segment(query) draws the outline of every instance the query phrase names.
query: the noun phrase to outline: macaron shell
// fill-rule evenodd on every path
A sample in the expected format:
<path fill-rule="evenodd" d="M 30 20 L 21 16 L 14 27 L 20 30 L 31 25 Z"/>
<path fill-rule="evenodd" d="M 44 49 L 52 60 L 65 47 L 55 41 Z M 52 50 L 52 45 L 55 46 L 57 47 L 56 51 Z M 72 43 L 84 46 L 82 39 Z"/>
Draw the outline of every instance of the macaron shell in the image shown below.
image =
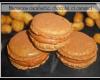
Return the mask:
<path fill-rule="evenodd" d="M 97 46 L 95 42 L 92 38 L 81 32 L 73 32 L 69 37 L 70 41 L 69 39 L 69 43 L 68 43 L 63 47 L 58 50 L 61 55 L 71 57 L 69 58 L 77 59 L 81 59 L 83 55 L 84 56 L 88 56 L 88 57 L 92 55 L 91 53 L 95 51 L 97 52 L 98 48 L 97 50 Z"/>
<path fill-rule="evenodd" d="M 63 55 L 67 52 L 61 51 L 60 50 L 59 55 L 61 55 L 65 57 L 67 57 L 71 59 L 80 60 L 85 60 L 90 58 L 96 55 L 97 53 L 97 49 L 95 50 L 91 53 L 84 55 L 78 56 L 66 55 L 68 56 Z"/>
<path fill-rule="evenodd" d="M 97 57 L 97 55 L 93 57 L 93 58 L 86 62 L 80 63 L 74 63 L 70 62 L 59 56 L 59 60 L 60 59 L 63 64 L 64 62 L 64 65 L 70 67 L 70 68 L 79 69 L 87 68 L 88 67 L 96 61 Z"/>
<path fill-rule="evenodd" d="M 41 64 L 43 60 L 44 62 L 45 58 L 46 60 L 48 56 L 43 56 L 42 58 L 38 58 L 34 59 L 34 58 L 30 60 L 20 61 L 19 59 L 19 61 L 12 58 L 9 59 L 17 64 L 24 66 L 30 67 L 34 66 L 38 64 Z"/>
<path fill-rule="evenodd" d="M 59 56 L 63 58 L 63 59 L 73 63 L 78 63 L 76 64 L 83 62 L 81 63 L 85 62 L 84 63 L 90 60 L 95 56 L 98 54 L 96 54 L 92 56 L 87 58 L 88 59 L 83 59 L 79 60 L 67 57 L 63 56 L 64 55 L 56 54 Z M 95 52 L 94 51 L 94 53 L 95 53 Z M 83 55 L 83 57 L 84 57 L 84 56 Z"/>
<path fill-rule="evenodd" d="M 13 37 L 12 37 L 8 45 L 9 48 L 12 53 L 8 54 L 11 55 L 11 54 L 21 57 L 31 57 L 37 55 L 41 54 L 39 53 L 44 53 L 36 49 L 30 41 L 28 36 L 27 35 L 26 31 L 22 31 L 18 33 Z"/>
<path fill-rule="evenodd" d="M 41 35 L 46 37 L 55 38 L 60 37 L 68 33 L 69 33 L 69 32 L 71 29 L 71 23 L 66 19 L 60 16 L 53 13 L 41 13 L 35 16 L 34 17 L 32 23 L 30 27 L 32 31 L 33 32 L 38 35 Z"/>
<path fill-rule="evenodd" d="M 47 38 L 43 36 L 37 35 L 33 33 L 30 31 L 29 32 L 30 37 L 31 36 L 39 42 L 41 43 L 54 44 L 61 43 L 67 40 L 67 37 L 66 39 L 64 38 L 58 39 L 54 39 L 50 38 L 52 39 L 48 38 Z M 70 32 L 66 35 L 69 36 L 69 34 L 72 32 Z"/>
<path fill-rule="evenodd" d="M 18 64 L 12 60 L 10 59 L 12 65 L 18 69 L 24 70 L 36 68 L 44 64 L 48 59 L 48 56 L 46 59 L 39 64 L 32 66 L 23 66 Z"/>
<path fill-rule="evenodd" d="M 35 46 L 39 49 L 43 51 L 54 51 L 64 46 L 68 41 L 67 41 L 60 43 L 54 45 L 52 44 L 41 43 L 37 41 L 33 38 L 31 37 L 32 40 Z"/>
<path fill-rule="evenodd" d="M 49 54 L 47 53 L 43 53 L 45 52 L 40 53 L 40 54 L 29 57 L 24 57 L 17 55 L 12 52 L 11 51 L 7 45 L 7 48 L 9 56 L 10 57 L 13 59 L 17 60 L 18 61 L 32 61 L 34 59 L 35 60 L 36 59 L 40 59 L 45 56 L 49 56 Z"/>

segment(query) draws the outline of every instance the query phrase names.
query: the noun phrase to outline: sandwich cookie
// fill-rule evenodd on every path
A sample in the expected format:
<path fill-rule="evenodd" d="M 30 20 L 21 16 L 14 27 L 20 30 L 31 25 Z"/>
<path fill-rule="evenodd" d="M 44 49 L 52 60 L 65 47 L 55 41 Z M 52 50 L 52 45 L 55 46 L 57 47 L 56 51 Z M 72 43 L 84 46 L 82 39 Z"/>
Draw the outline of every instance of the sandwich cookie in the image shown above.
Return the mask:
<path fill-rule="evenodd" d="M 33 42 L 36 47 L 44 51 L 53 51 L 58 49 L 65 45 L 67 42 L 68 41 L 66 41 L 68 37 L 72 32 L 71 24 L 68 20 L 63 17 L 60 16 L 53 13 L 41 13 L 35 16 L 34 17 L 31 24 L 29 31 L 30 40 L 31 38 Z M 56 46 L 58 47 L 55 47 Z"/>
<path fill-rule="evenodd" d="M 69 43 L 68 43 L 63 47 L 58 50 L 59 53 L 57 54 L 59 59 L 62 61 L 60 62 L 62 62 L 66 65 L 67 65 L 72 68 L 79 69 L 88 67 L 89 65 L 96 61 L 97 55 L 97 46 L 95 42 L 92 38 L 85 34 L 81 32 L 74 32 L 70 34 L 69 39 Z"/>
<path fill-rule="evenodd" d="M 34 47 L 30 40 L 29 39 L 29 38 L 26 31 L 25 30 L 18 33 L 13 37 L 11 39 L 8 45 L 7 46 L 7 47 L 9 58 L 12 64 L 13 65 L 17 68 L 22 70 L 31 69 L 37 67 L 46 62 L 49 56 L 48 53 L 40 51 Z"/>

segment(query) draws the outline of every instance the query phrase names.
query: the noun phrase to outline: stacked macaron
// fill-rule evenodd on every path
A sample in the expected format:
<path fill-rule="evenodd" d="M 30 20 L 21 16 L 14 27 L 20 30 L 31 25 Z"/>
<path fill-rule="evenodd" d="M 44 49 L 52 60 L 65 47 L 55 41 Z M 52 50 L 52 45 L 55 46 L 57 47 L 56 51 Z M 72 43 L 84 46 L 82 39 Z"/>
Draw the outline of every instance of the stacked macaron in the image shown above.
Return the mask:
<path fill-rule="evenodd" d="M 29 69 L 31 69 L 39 66 L 44 63 L 45 63 L 49 56 L 48 53 L 44 52 L 42 52 L 36 49 L 33 45 L 29 39 L 26 31 L 22 31 L 18 33 L 12 38 L 7 46 L 9 58 L 13 66 L 14 65 L 16 68 L 24 70 Z"/>
<path fill-rule="evenodd" d="M 29 34 L 30 38 L 36 47 L 41 50 L 46 51 L 53 51 L 58 49 L 64 46 L 67 42 L 67 38 L 72 31 L 71 24 L 68 20 L 60 16 L 53 13 L 43 13 L 39 14 L 35 16 L 34 17 L 29 30 L 30 36 Z"/>
<path fill-rule="evenodd" d="M 11 39 L 8 45 L 7 46 L 9 58 L 13 66 L 14 65 L 16 68 L 24 70 L 29 69 L 31 69 L 37 67 L 42 64 L 45 63 L 49 56 L 50 55 L 46 52 L 43 52 L 46 51 L 51 51 L 56 50 L 61 47 L 65 45 L 67 42 L 67 38 L 72 31 L 71 27 L 71 23 L 62 17 L 59 16 L 53 13 L 43 13 L 36 15 L 33 19 L 33 20 L 29 30 L 25 31 L 22 31 L 18 33 L 13 37 Z M 36 45 L 36 49 L 35 47 Z M 43 51 L 41 51 L 42 49 Z"/>
<path fill-rule="evenodd" d="M 73 32 L 71 25 L 71 23 L 66 19 L 60 16 L 53 13 L 43 13 L 36 15 L 33 19 L 29 29 L 27 31 L 25 30 L 18 33 L 13 37 L 11 39 L 7 47 L 9 58 L 11 62 L 16 68 L 24 70 L 29 69 L 35 68 L 46 62 L 49 56 L 48 52 L 46 51 L 53 51 L 58 50 L 59 53 L 57 55 L 60 60 L 66 65 L 67 65 L 72 68 L 79 69 L 88 67 L 91 64 L 96 61 L 97 55 L 97 47 L 95 41 L 91 38 L 85 34 L 81 32 Z"/>
<path fill-rule="evenodd" d="M 91 38 L 85 34 L 81 32 L 73 32 L 69 37 L 69 43 L 68 43 L 63 47 L 58 50 L 59 54 L 57 54 L 59 58 L 61 61 L 62 62 L 66 65 L 72 68 L 79 69 L 88 67 L 89 65 L 96 61 L 97 55 L 97 47 L 95 41 Z"/>

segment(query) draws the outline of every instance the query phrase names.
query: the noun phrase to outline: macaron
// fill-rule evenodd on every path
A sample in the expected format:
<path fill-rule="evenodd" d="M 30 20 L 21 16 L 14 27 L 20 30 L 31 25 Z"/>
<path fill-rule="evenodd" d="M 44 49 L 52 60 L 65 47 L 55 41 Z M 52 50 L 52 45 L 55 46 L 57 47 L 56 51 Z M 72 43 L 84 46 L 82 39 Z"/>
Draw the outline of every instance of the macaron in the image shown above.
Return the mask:
<path fill-rule="evenodd" d="M 71 24 L 68 20 L 61 16 L 57 15 L 53 13 L 41 13 L 39 14 L 38 14 L 35 16 L 34 17 L 31 24 L 29 31 L 29 32 L 31 36 L 30 38 L 34 38 L 37 42 L 37 43 L 41 45 L 40 43 L 51 45 L 53 45 L 48 47 L 52 47 L 52 46 L 60 44 L 59 48 L 60 46 L 61 47 L 65 45 L 62 43 L 65 43 L 67 38 L 70 34 L 72 31 Z M 42 50 L 46 51 L 50 50 L 48 51 L 53 51 L 58 49 L 58 48 L 52 49 L 54 50 L 47 48 L 48 49 L 43 49 L 42 47 Z M 35 44 L 37 47 L 38 49 L 39 47 Z M 34 43 L 34 41 L 32 42 Z"/>
<path fill-rule="evenodd" d="M 27 31 L 25 30 L 23 31 L 22 31 L 18 33 L 14 36 L 12 37 L 7 46 L 8 54 L 10 60 L 12 65 L 16 67 L 18 69 L 25 70 L 34 68 L 38 67 L 42 64 L 46 62 L 49 56 L 50 55 L 46 52 L 43 52 L 35 48 L 33 44 L 31 42 L 27 34 Z"/>
<path fill-rule="evenodd" d="M 98 51 L 97 46 L 94 40 L 90 37 L 84 33 L 75 31 L 76 32 L 72 32 L 69 37 L 69 42 L 63 47 L 58 50 L 59 53 L 57 54 L 59 57 L 59 58 L 64 64 L 76 69 L 86 68 L 87 67 L 91 64 L 96 61 L 97 53 L 97 49 Z"/>

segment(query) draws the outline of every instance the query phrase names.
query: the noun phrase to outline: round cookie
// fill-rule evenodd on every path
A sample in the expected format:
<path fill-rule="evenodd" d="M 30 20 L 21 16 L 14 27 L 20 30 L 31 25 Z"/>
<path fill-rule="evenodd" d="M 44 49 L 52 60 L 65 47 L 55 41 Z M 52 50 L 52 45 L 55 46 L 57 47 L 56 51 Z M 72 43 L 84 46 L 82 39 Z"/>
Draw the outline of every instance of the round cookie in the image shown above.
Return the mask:
<path fill-rule="evenodd" d="M 57 55 L 58 57 L 61 61 L 63 63 L 67 66 L 72 67 L 70 68 L 80 69 L 88 67 L 89 65 L 96 61 L 97 55 L 97 49 L 98 51 L 97 46 L 95 42 L 92 38 L 81 32 L 75 32 L 77 31 L 73 32 L 72 32 L 68 38 L 69 42 L 68 40 L 68 44 L 67 42 L 64 47 L 60 48 L 58 51 L 59 53 Z"/>
<path fill-rule="evenodd" d="M 22 31 L 18 33 L 13 37 L 12 37 L 8 45 L 7 46 L 7 47 L 9 58 L 11 62 L 16 68 L 24 70 L 22 69 L 28 69 L 35 68 L 35 66 L 40 65 L 44 62 L 46 61 L 49 56 L 48 53 L 40 51 L 34 47 L 30 40 L 29 39 L 28 35 L 27 35 L 26 31 Z"/>
<path fill-rule="evenodd" d="M 97 51 L 97 46 L 95 42 L 92 38 L 85 34 L 81 32 L 75 32 L 71 33 L 68 39 L 69 39 L 69 43 L 68 43 L 63 47 L 58 50 L 59 54 L 64 55 L 62 56 L 68 57 L 72 59 L 80 60 L 84 60 L 89 58 L 95 55 L 96 55 Z M 96 51 L 96 53 L 92 53 L 95 52 Z"/>
<path fill-rule="evenodd" d="M 30 28 L 32 31 L 33 32 L 37 35 L 43 36 L 47 38 L 54 39 L 66 38 L 68 33 L 72 30 L 71 25 L 71 24 L 68 20 L 63 17 L 60 16 L 53 13 L 41 13 L 35 16 L 34 17 L 31 24 Z"/>

